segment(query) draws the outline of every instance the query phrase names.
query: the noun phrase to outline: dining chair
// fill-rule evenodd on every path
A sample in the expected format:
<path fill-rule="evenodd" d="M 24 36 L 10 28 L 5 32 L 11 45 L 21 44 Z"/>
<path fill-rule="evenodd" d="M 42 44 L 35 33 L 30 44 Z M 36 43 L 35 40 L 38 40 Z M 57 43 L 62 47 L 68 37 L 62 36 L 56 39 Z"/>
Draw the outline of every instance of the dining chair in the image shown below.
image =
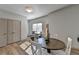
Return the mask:
<path fill-rule="evenodd" d="M 26 40 L 28 41 L 26 41 L 21 44 L 20 45 L 20 46 L 22 49 L 23 50 L 29 55 L 48 55 L 47 50 L 43 48 L 42 47 L 39 43 L 32 41 Z"/>
<path fill-rule="evenodd" d="M 25 48 L 25 52 L 29 55 L 33 55 L 31 44 L 26 50 Z"/>
<path fill-rule="evenodd" d="M 67 55 L 70 55 L 71 51 L 71 48 L 72 40 L 69 36 L 68 38 L 68 41 L 67 46 L 65 52 Z"/>
<path fill-rule="evenodd" d="M 66 51 L 60 50 L 52 50 L 51 52 L 56 55 L 70 55 L 71 51 L 71 48 L 72 40 L 69 36 L 68 39 L 67 46 L 65 50 Z"/>
<path fill-rule="evenodd" d="M 28 41 L 30 40 L 26 40 L 26 41 L 20 44 L 20 48 L 24 51 L 29 55 L 33 55 L 31 47 L 31 42 Z"/>
<path fill-rule="evenodd" d="M 41 45 L 35 42 L 34 43 L 33 41 L 31 46 L 33 55 L 42 55 L 41 46 Z"/>
<path fill-rule="evenodd" d="M 43 48 L 42 47 L 41 45 L 35 42 L 32 42 L 32 46 L 31 44 L 33 55 L 48 55 L 47 50 Z"/>
<path fill-rule="evenodd" d="M 24 50 L 27 48 L 28 48 L 29 45 L 31 45 L 31 43 L 27 41 L 23 42 L 21 45 L 20 43 L 20 47 Z"/>

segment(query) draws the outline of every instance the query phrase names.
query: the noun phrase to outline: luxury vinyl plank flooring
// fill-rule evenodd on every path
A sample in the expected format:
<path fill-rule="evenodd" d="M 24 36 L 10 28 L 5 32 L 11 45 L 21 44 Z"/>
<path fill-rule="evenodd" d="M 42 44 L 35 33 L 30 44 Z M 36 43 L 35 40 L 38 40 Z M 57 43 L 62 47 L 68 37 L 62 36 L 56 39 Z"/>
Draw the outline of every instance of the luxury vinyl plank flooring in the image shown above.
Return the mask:
<path fill-rule="evenodd" d="M 1 47 L 0 50 L 0 55 L 27 55 L 27 53 L 26 53 L 21 49 L 17 43 L 13 43 L 13 44 L 8 45 L 4 47 Z"/>
<path fill-rule="evenodd" d="M 0 50 L 0 55 L 29 55 L 19 47 L 19 44 L 24 43 L 22 42 L 17 42 L 19 43 L 14 43 L 6 46 L 5 47 L 1 47 Z M 79 51 L 75 50 L 72 49 L 71 51 L 71 55 L 79 55 Z"/>

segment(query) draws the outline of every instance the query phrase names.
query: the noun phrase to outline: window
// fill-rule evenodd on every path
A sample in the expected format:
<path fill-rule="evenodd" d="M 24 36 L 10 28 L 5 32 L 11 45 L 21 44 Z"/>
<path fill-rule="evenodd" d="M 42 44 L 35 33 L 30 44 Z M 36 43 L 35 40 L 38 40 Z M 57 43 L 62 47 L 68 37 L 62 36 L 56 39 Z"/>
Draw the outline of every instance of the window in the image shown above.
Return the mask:
<path fill-rule="evenodd" d="M 32 28 L 32 32 L 33 30 L 36 34 L 40 34 L 41 31 L 42 33 L 42 23 L 35 23 L 37 24 L 33 24 Z"/>

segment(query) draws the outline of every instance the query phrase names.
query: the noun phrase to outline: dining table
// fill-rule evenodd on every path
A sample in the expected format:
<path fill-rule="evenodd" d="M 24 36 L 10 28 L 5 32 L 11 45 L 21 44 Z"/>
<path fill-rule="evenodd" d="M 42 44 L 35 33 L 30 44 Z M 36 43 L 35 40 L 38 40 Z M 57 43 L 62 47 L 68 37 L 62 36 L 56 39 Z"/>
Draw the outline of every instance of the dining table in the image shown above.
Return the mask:
<path fill-rule="evenodd" d="M 51 53 L 51 50 L 60 50 L 65 49 L 65 43 L 62 41 L 58 39 L 54 38 L 50 38 L 48 42 L 49 43 L 46 43 L 45 38 L 38 38 L 37 42 L 44 48 L 47 49 L 48 54 L 49 53 Z"/>

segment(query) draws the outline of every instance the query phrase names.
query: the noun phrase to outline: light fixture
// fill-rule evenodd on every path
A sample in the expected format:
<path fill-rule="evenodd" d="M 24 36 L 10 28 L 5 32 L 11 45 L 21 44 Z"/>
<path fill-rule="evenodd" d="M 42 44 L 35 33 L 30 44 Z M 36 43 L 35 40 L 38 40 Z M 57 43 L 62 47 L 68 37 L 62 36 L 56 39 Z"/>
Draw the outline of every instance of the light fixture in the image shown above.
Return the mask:
<path fill-rule="evenodd" d="M 25 11 L 29 13 L 32 12 L 32 7 L 31 6 L 27 6 L 25 9 Z"/>

